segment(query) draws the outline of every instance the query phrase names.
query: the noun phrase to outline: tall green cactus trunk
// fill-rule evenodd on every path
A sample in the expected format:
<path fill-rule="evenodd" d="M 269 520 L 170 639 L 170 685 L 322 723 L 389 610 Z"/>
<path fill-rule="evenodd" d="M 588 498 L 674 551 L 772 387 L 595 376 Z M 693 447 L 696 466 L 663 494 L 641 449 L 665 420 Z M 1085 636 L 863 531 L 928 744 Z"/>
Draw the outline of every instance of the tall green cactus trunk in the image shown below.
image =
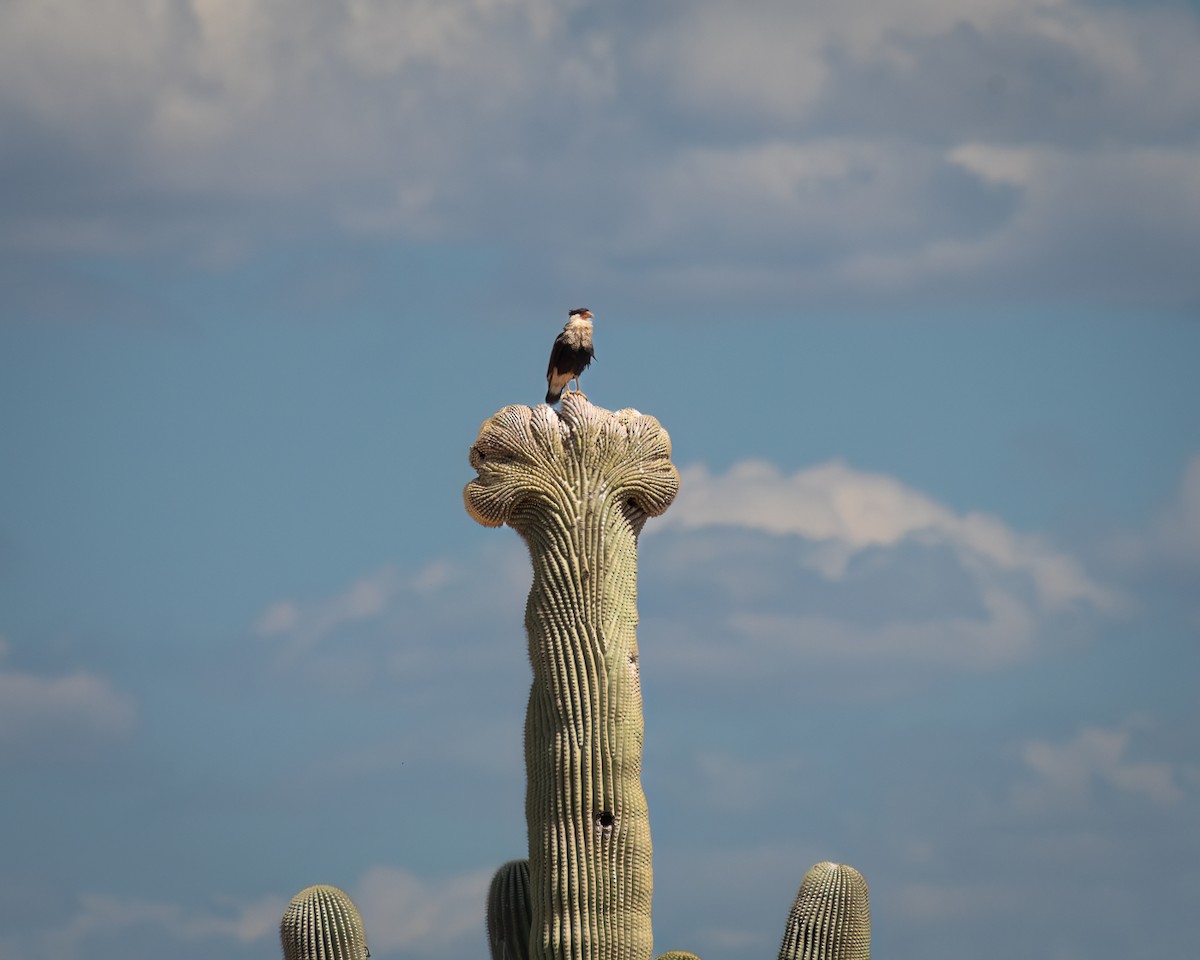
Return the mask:
<path fill-rule="evenodd" d="M 647 517 L 664 512 L 678 490 L 678 474 L 670 460 L 670 440 L 656 420 L 631 410 L 614 413 L 594 407 L 578 394 L 566 395 L 559 415 L 548 407 L 508 406 L 484 423 L 470 456 L 479 476 L 464 491 L 468 511 L 480 523 L 494 527 L 506 522 L 524 537 L 534 572 L 525 618 L 533 676 L 525 727 L 531 916 L 530 960 L 650 960 L 652 948 L 651 911 L 652 882 L 651 845 L 647 808 L 640 781 L 643 723 L 638 667 L 636 589 L 637 537 Z"/>
<path fill-rule="evenodd" d="M 643 728 L 637 645 L 637 539 L 647 518 L 665 512 L 678 490 L 679 475 L 670 461 L 670 439 L 655 419 L 629 409 L 613 413 L 592 406 L 581 394 L 566 394 L 560 415 L 548 407 L 507 406 L 484 423 L 469 458 L 478 475 L 463 492 L 469 514 L 486 527 L 507 524 L 520 532 L 530 552 L 534 574 L 525 617 L 533 679 L 525 723 L 529 860 L 506 863 L 496 874 L 489 897 L 488 932 L 493 960 L 506 960 L 522 952 L 528 923 L 528 960 L 650 960 L 652 872 L 649 822 L 640 780 Z M 795 901 L 779 956 L 783 960 L 869 960 L 869 910 L 865 880 L 852 868 L 825 862 L 810 870 Z M 658 960 L 697 960 L 693 954 L 674 951 Z"/>

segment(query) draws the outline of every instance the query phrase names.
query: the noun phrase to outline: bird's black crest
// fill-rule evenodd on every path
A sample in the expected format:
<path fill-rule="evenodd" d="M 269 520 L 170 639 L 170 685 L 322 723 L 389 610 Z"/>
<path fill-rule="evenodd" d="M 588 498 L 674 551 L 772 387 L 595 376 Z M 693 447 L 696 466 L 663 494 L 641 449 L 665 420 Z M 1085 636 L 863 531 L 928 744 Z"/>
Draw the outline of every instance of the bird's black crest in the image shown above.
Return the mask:
<path fill-rule="evenodd" d="M 589 312 L 587 308 L 582 307 L 573 309 L 569 312 L 569 316 L 571 317 Z"/>

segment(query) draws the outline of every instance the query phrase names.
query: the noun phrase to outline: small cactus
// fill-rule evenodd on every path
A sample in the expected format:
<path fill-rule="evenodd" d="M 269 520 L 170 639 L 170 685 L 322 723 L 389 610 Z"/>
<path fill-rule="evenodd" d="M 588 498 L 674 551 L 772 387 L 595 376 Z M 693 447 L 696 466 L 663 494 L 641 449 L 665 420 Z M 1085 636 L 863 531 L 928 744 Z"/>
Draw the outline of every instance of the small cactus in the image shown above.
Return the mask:
<path fill-rule="evenodd" d="M 280 924 L 280 933 L 284 960 L 364 960 L 370 956 L 362 921 L 359 912 L 347 894 L 337 887 L 325 885 L 309 886 L 296 894 L 286 909 Z"/>
<path fill-rule="evenodd" d="M 528 859 L 508 861 L 498 869 L 490 884 L 487 901 L 486 928 L 492 960 L 528 960 L 530 932 L 532 923 L 529 889 L 529 870 Z"/>
<path fill-rule="evenodd" d="M 659 956 L 656 960 L 701 960 L 698 956 L 692 953 L 683 951 L 670 951 Z"/>
<path fill-rule="evenodd" d="M 869 891 L 863 875 L 851 866 L 822 861 L 813 866 L 804 877 L 792 907 L 779 953 L 779 960 L 870 960 L 870 940 Z"/>

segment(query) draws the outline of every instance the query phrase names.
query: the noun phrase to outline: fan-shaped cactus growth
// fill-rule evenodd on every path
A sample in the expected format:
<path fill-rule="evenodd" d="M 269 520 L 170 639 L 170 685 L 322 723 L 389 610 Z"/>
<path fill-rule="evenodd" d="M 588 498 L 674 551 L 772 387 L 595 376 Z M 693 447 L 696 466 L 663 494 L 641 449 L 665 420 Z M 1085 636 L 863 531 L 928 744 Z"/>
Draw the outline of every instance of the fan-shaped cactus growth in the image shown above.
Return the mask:
<path fill-rule="evenodd" d="M 814 865 L 804 877 L 792 907 L 779 953 L 779 960 L 870 960 L 870 943 L 869 893 L 865 879 L 856 869 L 845 865 L 823 862 Z"/>
<path fill-rule="evenodd" d="M 280 936 L 285 960 L 364 960 L 370 956 L 362 921 L 359 912 L 347 894 L 337 887 L 325 885 L 309 886 L 296 894 L 286 909 L 280 925 Z"/>

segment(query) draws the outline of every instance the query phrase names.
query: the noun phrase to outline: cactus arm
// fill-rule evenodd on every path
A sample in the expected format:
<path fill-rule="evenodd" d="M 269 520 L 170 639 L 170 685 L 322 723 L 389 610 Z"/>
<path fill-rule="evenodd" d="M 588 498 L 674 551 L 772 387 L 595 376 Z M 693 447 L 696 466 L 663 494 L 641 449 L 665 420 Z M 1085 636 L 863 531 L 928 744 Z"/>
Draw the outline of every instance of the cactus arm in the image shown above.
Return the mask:
<path fill-rule="evenodd" d="M 280 936 L 285 960 L 364 960 L 370 956 L 361 916 L 348 895 L 336 886 L 317 885 L 305 888 L 296 894 L 286 909 L 280 925 Z"/>
<path fill-rule="evenodd" d="M 512 860 L 501 866 L 494 875 L 489 888 L 487 903 L 486 925 L 489 947 L 492 960 L 528 960 L 530 931 L 532 923 L 529 889 L 529 869 L 527 860 Z"/>
<path fill-rule="evenodd" d="M 533 677 L 525 724 L 532 960 L 650 960 L 652 873 L 648 814 L 640 780 L 643 728 L 636 634 L 636 539 L 647 518 L 667 510 L 678 488 L 678 474 L 670 459 L 670 439 L 655 419 L 628 409 L 611 414 L 573 393 L 563 398 L 561 414 L 548 407 L 507 406 L 483 424 L 469 457 L 478 477 L 466 486 L 464 498 L 469 515 L 489 527 L 507 523 L 521 534 L 530 552 L 534 574 L 525 619 Z"/>
<path fill-rule="evenodd" d="M 852 867 L 827 861 L 814 865 L 804 877 L 790 912 L 779 954 L 779 960 L 869 960 L 870 952 L 869 890 L 862 874 Z"/>

